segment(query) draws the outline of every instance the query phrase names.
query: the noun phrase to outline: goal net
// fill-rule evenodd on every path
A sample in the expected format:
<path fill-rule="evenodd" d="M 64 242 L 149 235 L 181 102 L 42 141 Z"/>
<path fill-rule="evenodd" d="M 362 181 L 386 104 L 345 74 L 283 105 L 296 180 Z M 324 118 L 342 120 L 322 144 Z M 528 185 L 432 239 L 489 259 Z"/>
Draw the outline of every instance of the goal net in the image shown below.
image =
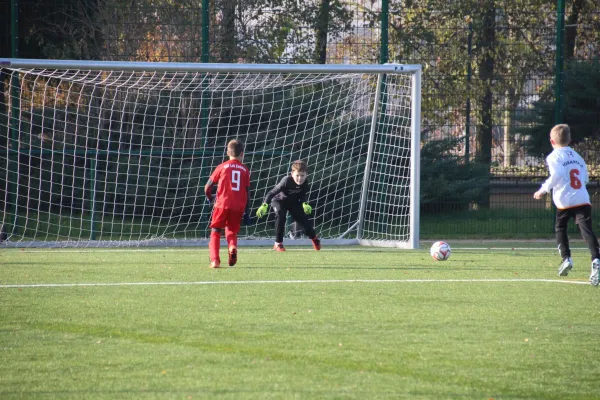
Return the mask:
<path fill-rule="evenodd" d="M 420 66 L 410 65 L 274 65 L 98 62 L 54 60 L 0 59 L 0 223 L 0 246 L 99 246 L 182 245 L 206 244 L 212 207 L 206 203 L 203 188 L 212 170 L 226 159 L 226 142 L 237 137 L 245 143 L 244 162 L 251 170 L 251 209 L 253 214 L 268 191 L 290 172 L 290 163 L 301 158 L 309 165 L 309 202 L 313 207 L 312 220 L 323 243 L 379 245 L 418 248 L 419 172 Z M 259 245 L 271 244 L 274 236 L 274 215 L 258 220 L 254 224 L 242 227 L 239 239 Z M 297 226 L 290 223 L 286 245 L 309 243 Z"/>

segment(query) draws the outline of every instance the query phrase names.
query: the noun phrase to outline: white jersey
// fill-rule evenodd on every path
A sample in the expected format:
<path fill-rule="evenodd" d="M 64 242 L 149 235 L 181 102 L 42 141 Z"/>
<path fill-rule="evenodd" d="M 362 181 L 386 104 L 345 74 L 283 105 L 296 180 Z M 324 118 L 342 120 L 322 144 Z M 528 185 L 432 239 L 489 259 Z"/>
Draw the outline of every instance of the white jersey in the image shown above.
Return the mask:
<path fill-rule="evenodd" d="M 549 168 L 550 176 L 542 185 L 540 189 L 547 193 L 553 188 L 553 201 L 558 209 L 564 209 L 578 206 L 591 204 L 589 195 L 585 185 L 589 182 L 587 166 L 581 156 L 569 146 L 554 149 L 546 159 Z"/>

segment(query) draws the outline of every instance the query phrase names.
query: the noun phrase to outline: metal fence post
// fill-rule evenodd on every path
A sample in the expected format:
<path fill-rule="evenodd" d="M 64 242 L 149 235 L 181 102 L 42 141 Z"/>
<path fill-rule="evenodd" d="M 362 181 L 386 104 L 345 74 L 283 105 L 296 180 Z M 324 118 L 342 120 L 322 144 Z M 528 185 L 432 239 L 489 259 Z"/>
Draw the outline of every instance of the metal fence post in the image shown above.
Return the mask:
<path fill-rule="evenodd" d="M 465 164 L 468 165 L 470 161 L 470 141 L 471 111 L 471 102 L 470 95 L 471 91 L 472 73 L 472 48 L 473 30 L 473 26 L 471 17 L 469 17 L 468 32 L 468 48 L 467 77 L 467 94 L 465 116 Z"/>
<path fill-rule="evenodd" d="M 210 172 L 205 165 L 205 158 L 206 144 L 208 140 L 209 106 L 208 79 L 209 73 L 204 73 L 203 78 L 200 102 L 200 125 L 201 137 L 200 141 L 202 148 L 200 167 L 200 176 L 199 183 L 202 188 L 203 178 L 208 176 Z M 209 63 L 210 57 L 210 0 L 202 0 L 202 40 L 201 63 Z M 208 221 L 211 212 L 209 208 L 207 213 L 202 212 L 199 222 L 204 226 Z M 204 196 L 203 189 L 201 195 L 203 201 Z"/>
<path fill-rule="evenodd" d="M 18 217 L 19 209 L 18 202 L 19 178 L 18 174 L 19 152 L 19 145 L 18 141 L 19 135 L 18 129 L 20 109 L 20 81 L 18 72 L 13 71 L 10 81 L 11 104 L 10 109 L 10 135 L 11 139 L 7 146 L 9 149 L 8 163 L 9 183 L 9 192 L 7 197 L 12 199 L 9 206 L 14 212 L 12 225 L 9 230 L 5 230 L 5 233 L 9 232 L 14 234 L 18 226 Z M 19 0 L 11 0 L 11 58 L 19 58 Z"/>
<path fill-rule="evenodd" d="M 380 15 L 381 31 L 380 56 L 380 63 L 383 64 L 387 63 L 389 60 L 389 33 L 388 29 L 389 21 L 389 0 L 382 0 L 381 17 Z"/>
<path fill-rule="evenodd" d="M 555 76 L 555 124 L 559 124 L 563 122 L 563 80 L 564 58 L 564 45 L 565 23 L 564 19 L 565 11 L 565 0 L 557 0 L 557 7 L 556 38 L 556 53 Z M 553 232 L 556 221 L 556 214 L 554 211 L 552 222 L 552 230 Z M 556 212 L 556 207 L 552 201 L 552 209 Z"/>
<path fill-rule="evenodd" d="M 556 54 L 555 77 L 555 124 L 559 124 L 563 122 L 563 81 L 564 59 L 564 46 L 565 24 L 564 18 L 565 12 L 565 0 L 558 0 L 557 5 L 556 43 Z"/>

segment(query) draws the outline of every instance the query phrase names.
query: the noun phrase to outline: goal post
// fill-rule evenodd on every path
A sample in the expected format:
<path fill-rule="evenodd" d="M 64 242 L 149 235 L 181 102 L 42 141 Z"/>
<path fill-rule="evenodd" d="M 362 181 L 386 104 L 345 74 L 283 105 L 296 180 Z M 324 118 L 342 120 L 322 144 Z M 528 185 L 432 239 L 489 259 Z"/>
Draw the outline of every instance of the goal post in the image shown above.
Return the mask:
<path fill-rule="evenodd" d="M 213 64 L 12 59 L 0 59 L 0 195 L 0 247 L 30 247 L 183 246 L 207 244 L 211 207 L 205 202 L 203 188 L 212 170 L 226 159 L 226 143 L 235 137 L 245 143 L 244 163 L 251 169 L 251 212 L 261 204 L 266 193 L 289 173 L 292 161 L 302 159 L 308 163 L 313 223 L 324 244 L 354 244 L 408 248 L 419 248 L 419 189 L 421 73 L 420 65 L 387 64 L 383 65 Z M 274 217 L 270 215 L 240 230 L 240 245 L 271 245 L 274 237 Z M 286 245 L 311 243 L 291 225 Z"/>

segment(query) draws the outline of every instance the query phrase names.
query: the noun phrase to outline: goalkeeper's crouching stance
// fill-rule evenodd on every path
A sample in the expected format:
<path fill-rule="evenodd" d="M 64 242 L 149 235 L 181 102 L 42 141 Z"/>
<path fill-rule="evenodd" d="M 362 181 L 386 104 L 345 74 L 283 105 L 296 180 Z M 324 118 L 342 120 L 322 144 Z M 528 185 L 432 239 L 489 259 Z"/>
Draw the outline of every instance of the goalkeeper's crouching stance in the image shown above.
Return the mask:
<path fill-rule="evenodd" d="M 305 235 L 311 239 L 315 250 L 321 250 L 321 243 L 317 236 L 314 228 L 308 216 L 312 213 L 312 208 L 306 201 L 308 190 L 308 180 L 307 182 L 308 168 L 306 162 L 299 160 L 292 163 L 292 168 L 291 175 L 284 177 L 265 197 L 263 203 L 258 209 L 256 213 L 257 217 L 261 218 L 267 215 L 270 202 L 276 217 L 276 226 L 274 250 L 281 252 L 285 251 L 283 244 L 283 240 L 286 222 L 286 215 L 288 211 L 291 215 L 293 220 L 303 228 Z"/>

